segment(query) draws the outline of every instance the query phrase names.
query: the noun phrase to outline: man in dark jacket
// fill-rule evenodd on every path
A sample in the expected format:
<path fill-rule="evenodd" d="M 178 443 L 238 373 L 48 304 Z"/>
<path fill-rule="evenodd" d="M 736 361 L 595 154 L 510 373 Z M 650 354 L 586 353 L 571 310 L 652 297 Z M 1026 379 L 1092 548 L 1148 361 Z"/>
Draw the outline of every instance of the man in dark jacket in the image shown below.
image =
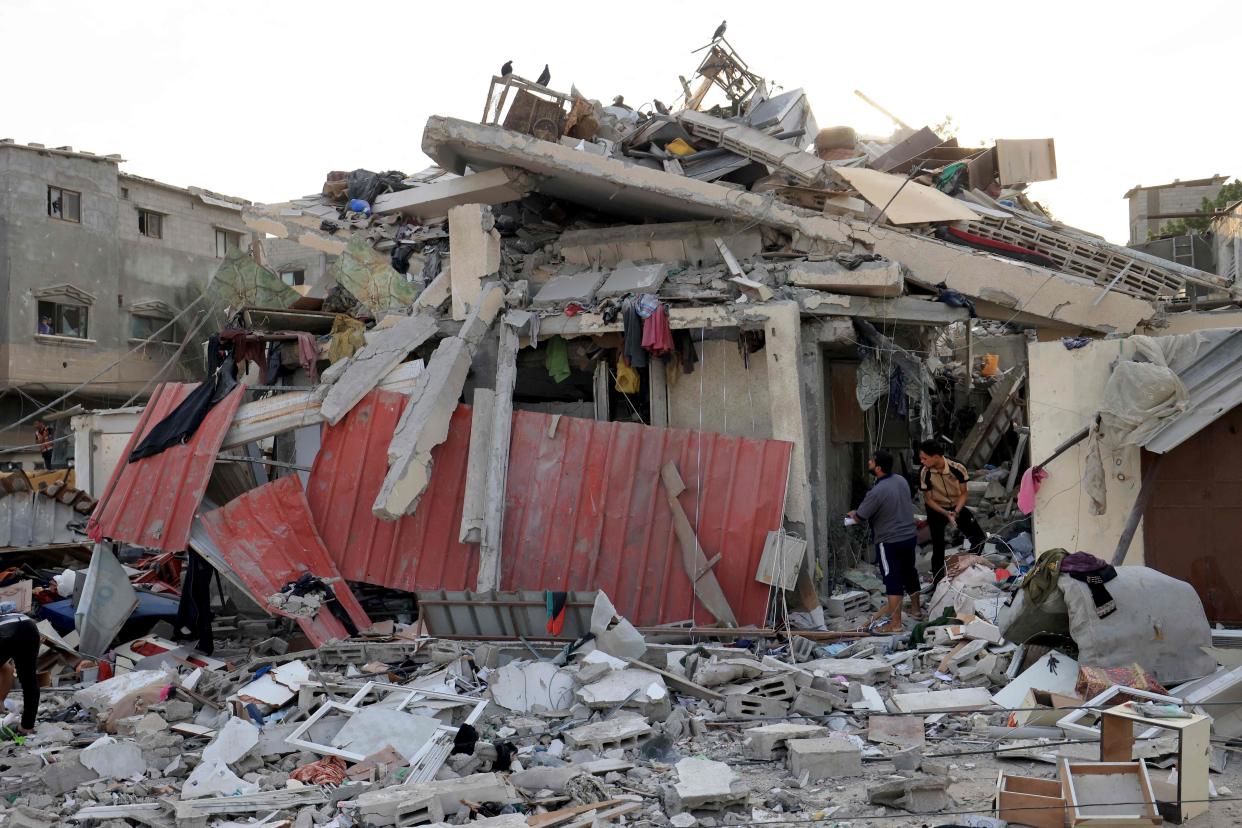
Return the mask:
<path fill-rule="evenodd" d="M 886 617 L 889 622 L 877 632 L 902 633 L 902 595 L 911 595 L 911 613 L 920 614 L 920 583 L 915 564 L 916 531 L 910 487 L 904 477 L 893 474 L 893 456 L 888 451 L 878 450 L 869 461 L 868 469 L 878 479 L 856 510 L 849 513 L 849 520 L 868 520 L 877 553 L 877 564 L 886 589 L 887 605 L 873 619 L 873 624 Z"/>

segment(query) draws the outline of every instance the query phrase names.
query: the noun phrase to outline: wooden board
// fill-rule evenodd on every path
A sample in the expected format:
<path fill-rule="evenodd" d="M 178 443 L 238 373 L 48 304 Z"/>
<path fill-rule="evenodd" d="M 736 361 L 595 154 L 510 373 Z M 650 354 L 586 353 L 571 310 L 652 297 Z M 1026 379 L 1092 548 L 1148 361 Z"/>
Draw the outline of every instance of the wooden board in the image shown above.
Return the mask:
<path fill-rule="evenodd" d="M 835 443 L 865 442 L 865 432 L 865 413 L 859 406 L 856 393 L 858 362 L 833 360 L 829 364 L 830 418 L 830 440 Z"/>
<path fill-rule="evenodd" d="M 884 215 L 891 223 L 899 225 L 946 221 L 975 221 L 981 217 L 965 203 L 932 188 L 907 180 L 905 176 L 892 175 L 864 168 L 834 168 L 836 172 L 856 189 L 862 197 L 878 209 L 883 209 L 888 205 Z"/>

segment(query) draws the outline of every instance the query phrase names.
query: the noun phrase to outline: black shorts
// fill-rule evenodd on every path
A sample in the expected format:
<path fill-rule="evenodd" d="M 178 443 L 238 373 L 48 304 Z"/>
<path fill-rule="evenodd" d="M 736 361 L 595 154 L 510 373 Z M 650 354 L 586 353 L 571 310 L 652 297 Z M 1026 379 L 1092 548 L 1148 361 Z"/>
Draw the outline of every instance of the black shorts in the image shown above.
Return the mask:
<path fill-rule="evenodd" d="M 877 544 L 877 560 L 880 575 L 884 583 L 886 596 L 894 596 L 917 593 L 921 587 L 915 563 L 916 535 L 905 540 Z"/>

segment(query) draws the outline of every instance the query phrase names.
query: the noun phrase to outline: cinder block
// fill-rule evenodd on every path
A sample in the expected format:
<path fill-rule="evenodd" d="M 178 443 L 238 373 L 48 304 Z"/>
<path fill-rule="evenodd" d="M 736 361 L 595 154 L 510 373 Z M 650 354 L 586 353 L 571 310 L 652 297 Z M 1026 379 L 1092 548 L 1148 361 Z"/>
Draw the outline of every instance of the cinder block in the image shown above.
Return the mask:
<path fill-rule="evenodd" d="M 782 701 L 749 695 L 736 694 L 725 696 L 725 712 L 727 716 L 734 718 L 770 718 L 786 716 L 790 705 Z"/>
<path fill-rule="evenodd" d="M 829 736 L 829 730 L 823 726 L 791 723 L 776 723 L 747 729 L 744 733 L 747 752 L 752 758 L 763 760 L 777 759 L 776 750 L 783 747 L 790 739 L 811 739 Z"/>
<path fill-rule="evenodd" d="M 808 716 L 825 716 L 837 709 L 845 709 L 849 706 L 843 695 L 808 687 L 802 689 L 795 698 L 791 708 L 792 712 Z"/>
<path fill-rule="evenodd" d="M 787 745 L 790 770 L 795 778 L 801 778 L 804 772 L 809 773 L 810 781 L 862 775 L 862 763 L 861 750 L 848 740 L 840 737 L 829 737 L 813 739 L 797 739 L 788 741 Z"/>

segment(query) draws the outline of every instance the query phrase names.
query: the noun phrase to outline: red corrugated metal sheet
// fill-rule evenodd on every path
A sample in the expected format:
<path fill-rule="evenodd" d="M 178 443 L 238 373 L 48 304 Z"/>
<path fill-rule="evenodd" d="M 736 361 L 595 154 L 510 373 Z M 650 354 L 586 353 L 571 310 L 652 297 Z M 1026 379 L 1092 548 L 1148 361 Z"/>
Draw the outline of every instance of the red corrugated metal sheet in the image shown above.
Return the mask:
<path fill-rule="evenodd" d="M 336 427 L 327 428 L 309 478 L 306 496 L 327 550 L 346 579 L 410 590 L 426 587 L 460 590 L 475 587 L 478 546 L 458 543 L 464 491 L 470 427 L 470 407 L 457 406 L 446 441 L 432 451 L 434 475 L 414 514 L 392 522 L 374 518 L 371 508 L 387 471 L 387 449 L 407 396 L 376 389 L 367 394 Z"/>
<path fill-rule="evenodd" d="M 683 568 L 660 470 L 667 461 L 674 461 L 688 490 L 679 499 L 707 557 L 722 556 L 714 571 L 740 624 L 762 624 L 769 587 L 754 580 L 767 532 L 780 527 L 792 448 L 792 443 L 561 416 L 551 439 L 547 435 L 553 416 L 520 410 L 514 414 L 502 552 L 502 589 L 598 589 L 606 591 L 619 611 L 635 624 L 650 625 L 691 618 L 711 624 L 712 616 L 694 601 L 690 580 Z"/>
<path fill-rule="evenodd" d="M 722 553 L 716 573 L 740 623 L 762 623 L 768 587 L 754 580 L 767 532 L 780 527 L 792 445 L 784 442 L 562 417 L 552 437 L 547 436 L 551 415 L 520 411 L 514 414 L 502 560 L 502 589 L 604 590 L 632 623 L 653 624 L 690 618 L 709 623 L 711 615 L 695 607 L 690 582 L 684 571 L 658 469 L 672 459 L 688 487 L 680 500 L 708 557 Z M 374 390 L 336 427 L 327 429 L 309 483 L 308 500 L 330 554 L 347 578 L 406 590 L 474 588 L 477 568 L 477 547 L 457 542 L 469 445 L 470 409 L 463 405 L 456 410 L 447 441 L 435 450 L 432 481 L 415 514 L 392 523 L 374 519 L 370 510 L 386 469 L 386 449 L 405 397 Z"/>
<path fill-rule="evenodd" d="M 188 442 L 171 447 L 156 455 L 129 464 L 126 459 L 134 447 L 195 388 L 195 384 L 163 383 L 158 386 L 144 409 L 141 419 L 88 523 L 87 534 L 94 540 L 108 539 L 166 551 L 181 551 L 187 548 L 192 521 L 207 487 L 216 456 L 241 401 L 245 388 L 241 385 L 213 407 Z"/>
<path fill-rule="evenodd" d="M 369 629 L 371 622 L 334 565 L 313 522 L 308 502 L 299 478 L 293 474 L 251 490 L 222 507 L 202 515 L 202 522 L 224 559 L 261 605 L 267 606 L 266 599 L 306 573 L 331 581 L 334 594 L 358 629 Z M 349 636 L 345 626 L 322 607 L 314 618 L 297 618 L 298 623 L 314 646 Z M 268 606 L 276 615 L 284 613 Z"/>

